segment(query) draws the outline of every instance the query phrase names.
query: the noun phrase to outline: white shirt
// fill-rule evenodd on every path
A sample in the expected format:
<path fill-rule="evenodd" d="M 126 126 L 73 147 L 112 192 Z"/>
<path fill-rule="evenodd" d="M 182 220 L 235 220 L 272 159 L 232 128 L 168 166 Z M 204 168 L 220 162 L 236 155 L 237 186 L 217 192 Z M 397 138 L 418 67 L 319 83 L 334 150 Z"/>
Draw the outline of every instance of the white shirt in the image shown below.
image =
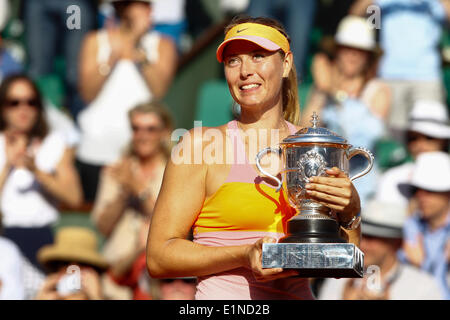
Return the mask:
<path fill-rule="evenodd" d="M 22 267 L 23 263 L 21 254 L 17 246 L 13 242 L 6 238 L 0 237 L 0 300 L 23 300 L 25 297 L 25 292 L 24 288 Z"/>
<path fill-rule="evenodd" d="M 389 290 L 389 296 L 390 300 L 439 300 L 443 299 L 441 292 L 437 283 L 433 277 L 427 273 L 411 266 L 403 264 L 401 264 L 398 276 L 392 283 Z M 318 298 L 320 300 L 342 300 L 344 287 L 349 279 L 330 279 L 325 280 L 320 290 Z"/>
<path fill-rule="evenodd" d="M 128 112 L 139 104 L 151 101 L 153 95 L 142 74 L 132 60 L 121 59 L 115 65 L 95 99 L 77 116 L 81 132 L 81 139 L 77 151 L 77 156 L 81 161 L 93 165 L 100 165 L 111 164 L 119 160 L 131 139 L 132 133 L 128 118 Z M 142 37 L 140 45 L 146 53 L 149 61 L 153 64 L 159 60 L 159 48 L 161 36 L 156 32 L 152 32 Z M 97 55 L 97 60 L 100 65 L 108 60 L 111 53 L 111 49 L 106 29 L 97 33 L 99 49 Z"/>
<path fill-rule="evenodd" d="M 0 207 L 3 215 L 3 225 L 6 227 L 40 227 L 48 225 L 55 222 L 59 218 L 59 214 L 53 201 L 43 196 L 42 188 L 33 174 L 28 169 L 22 168 L 13 168 L 6 180 L 2 190 Z M 66 146 L 65 138 L 60 133 L 52 132 L 45 137 L 35 153 L 35 163 L 37 168 L 42 171 L 48 173 L 53 173 L 63 156 Z M 5 140 L 4 134 L 0 134 L 0 168 L 4 167 L 6 161 Z"/>
<path fill-rule="evenodd" d="M 48 100 L 45 105 L 45 113 L 47 122 L 52 131 L 58 131 L 65 137 L 66 141 L 68 147 L 75 147 L 79 143 L 80 137 L 80 133 L 74 122 L 70 117 L 55 106 Z"/>

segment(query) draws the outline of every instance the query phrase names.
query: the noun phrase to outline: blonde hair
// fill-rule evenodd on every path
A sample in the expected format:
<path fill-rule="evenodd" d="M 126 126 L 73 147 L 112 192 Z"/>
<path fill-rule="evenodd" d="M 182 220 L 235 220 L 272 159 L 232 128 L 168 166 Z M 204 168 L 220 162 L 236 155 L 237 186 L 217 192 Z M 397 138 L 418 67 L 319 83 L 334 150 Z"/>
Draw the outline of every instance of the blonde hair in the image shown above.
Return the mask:
<path fill-rule="evenodd" d="M 172 131 L 174 127 L 174 123 L 173 118 L 166 105 L 159 101 L 151 101 L 149 102 L 140 104 L 136 106 L 128 112 L 128 116 L 130 124 L 133 116 L 138 113 L 145 113 L 143 114 L 153 113 L 157 115 L 161 121 L 163 125 L 165 130 Z M 162 147 L 164 154 L 166 158 L 170 157 L 172 146 L 170 140 L 168 141 L 162 141 Z M 134 154 L 130 144 L 127 153 L 131 155 Z"/>
<path fill-rule="evenodd" d="M 298 84 L 296 68 L 293 63 L 288 77 L 283 79 L 282 89 L 283 115 L 284 119 L 298 126 L 300 119 L 300 106 L 298 94 Z M 225 34 L 235 26 L 244 23 L 255 23 L 269 26 L 274 28 L 284 35 L 290 44 L 291 40 L 283 26 L 276 20 L 270 18 L 262 17 L 253 18 L 248 16 L 237 16 L 232 19 L 229 25 L 225 27 Z M 281 50 L 279 51 L 283 58 L 285 57 L 285 53 Z"/>

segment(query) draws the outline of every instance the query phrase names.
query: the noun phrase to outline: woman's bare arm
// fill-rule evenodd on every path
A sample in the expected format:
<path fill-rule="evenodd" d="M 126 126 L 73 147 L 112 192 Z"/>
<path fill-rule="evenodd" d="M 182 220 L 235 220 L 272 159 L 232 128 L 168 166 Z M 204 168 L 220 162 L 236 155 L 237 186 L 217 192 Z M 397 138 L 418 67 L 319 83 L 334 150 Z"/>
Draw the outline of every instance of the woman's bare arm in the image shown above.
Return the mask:
<path fill-rule="evenodd" d="M 370 102 L 370 108 L 371 112 L 380 118 L 384 120 L 386 120 L 389 114 L 390 109 L 391 105 L 391 92 L 388 86 L 383 84 L 381 84 L 379 89 L 373 96 Z"/>
<path fill-rule="evenodd" d="M 100 232 L 105 236 L 109 236 L 125 211 L 128 198 L 128 194 L 120 191 L 120 188 L 116 180 L 109 174 L 110 168 L 107 167 L 102 170 L 98 191 L 93 210 L 91 215 L 94 222 Z"/>
<path fill-rule="evenodd" d="M 450 18 L 450 0 L 440 0 L 441 3 L 444 8 L 444 9 L 446 13 L 446 17 L 448 21 Z"/>
<path fill-rule="evenodd" d="M 156 203 L 151 223 L 147 247 L 147 263 L 151 276 L 158 278 L 164 277 L 201 276 L 220 272 L 243 266 L 246 258 L 246 246 L 232 247 L 208 247 L 200 245 L 186 239 L 191 228 L 202 206 L 205 195 L 205 185 L 207 170 L 206 164 L 193 164 L 189 163 L 175 164 L 171 159 L 167 165 L 160 193 Z M 191 152 L 192 157 L 185 157 L 188 162 L 193 159 L 193 151 L 202 149 L 202 139 L 194 139 L 193 135 L 184 136 L 183 142 L 175 147 L 174 152 L 178 152 L 179 148 L 183 148 L 181 154 L 186 156 L 186 152 Z"/>
<path fill-rule="evenodd" d="M 155 98 L 159 99 L 163 98 L 171 84 L 177 67 L 177 53 L 175 44 L 168 38 L 162 37 L 159 43 L 159 60 L 155 63 L 147 63 L 143 65 L 142 70 L 145 79 Z"/>
<path fill-rule="evenodd" d="M 310 91 L 309 98 L 305 107 L 302 113 L 300 124 L 303 127 L 307 127 L 311 126 L 310 119 L 315 111 L 319 116 L 327 101 L 327 97 L 325 93 L 321 91 L 314 87 L 312 87 Z"/>
<path fill-rule="evenodd" d="M 348 242 L 348 243 L 352 243 L 359 247 L 360 246 L 361 236 L 361 224 L 359 227 L 354 230 L 347 230 L 343 228 L 341 228 L 341 232 L 343 232 Z"/>
<path fill-rule="evenodd" d="M 262 281 L 266 281 L 293 275 L 293 271 L 284 271 L 278 268 L 274 269 L 262 269 L 260 256 L 263 239 L 252 245 L 209 247 L 195 243 L 186 239 L 191 228 L 202 207 L 205 196 L 205 181 L 208 168 L 206 164 L 181 163 L 176 165 L 172 158 L 168 163 L 165 173 L 161 190 L 156 203 L 150 226 L 150 230 L 147 245 L 147 265 L 151 276 L 157 278 L 191 276 L 201 276 L 213 274 L 241 267 L 252 269 L 256 277 Z M 201 138 L 193 138 L 192 129 L 189 136 L 185 136 L 183 142 L 176 146 L 173 152 L 177 154 L 181 147 L 184 152 L 191 152 L 191 156 L 187 157 L 189 161 L 194 159 L 195 150 L 201 153 L 204 147 Z M 271 240 L 265 238 L 266 242 Z"/>
<path fill-rule="evenodd" d="M 312 66 L 312 74 L 314 82 L 315 87 L 320 91 L 327 92 L 331 92 L 332 82 L 332 65 L 330 60 L 326 54 L 322 53 L 318 53 L 313 57 Z"/>
<path fill-rule="evenodd" d="M 61 160 L 57 166 L 54 174 L 51 174 L 41 171 L 35 167 L 30 169 L 34 172 L 36 178 L 46 191 L 59 200 L 71 207 L 77 207 L 82 204 L 83 198 L 79 177 L 73 164 L 72 154 L 70 150 L 66 149 Z"/>
<path fill-rule="evenodd" d="M 97 60 L 98 50 L 98 39 L 97 41 L 98 32 L 92 32 L 87 35 L 83 41 L 80 55 L 79 74 L 79 88 L 82 98 L 88 103 L 95 99 L 109 75 L 108 73 L 101 74 L 99 70 L 99 65 Z M 110 70 L 112 69 L 117 59 L 116 55 L 114 52 L 110 55 L 108 63 Z"/>

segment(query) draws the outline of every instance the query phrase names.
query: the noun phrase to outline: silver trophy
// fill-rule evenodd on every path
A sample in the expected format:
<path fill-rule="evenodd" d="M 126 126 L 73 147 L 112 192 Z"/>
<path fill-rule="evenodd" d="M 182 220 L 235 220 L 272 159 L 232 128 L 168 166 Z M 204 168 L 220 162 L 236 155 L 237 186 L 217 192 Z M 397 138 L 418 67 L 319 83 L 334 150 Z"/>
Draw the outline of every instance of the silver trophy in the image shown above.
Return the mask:
<path fill-rule="evenodd" d="M 360 154 L 368 160 L 368 165 L 364 170 L 350 178 L 351 181 L 363 176 L 372 169 L 374 158 L 371 152 L 363 148 L 353 148 L 344 138 L 329 130 L 318 126 L 318 118 L 315 112 L 312 118 L 312 127 L 302 129 L 282 141 L 279 148 L 267 148 L 260 151 L 256 158 L 256 165 L 261 174 L 275 180 L 278 184 L 278 191 L 282 188 L 287 201 L 296 210 L 296 214 L 287 222 L 287 235 L 276 244 L 263 243 L 262 262 L 263 268 L 274 268 L 299 269 L 300 277 L 363 277 L 364 256 L 360 249 L 340 236 L 340 226 L 338 222 L 336 213 L 330 209 L 308 198 L 306 193 L 305 186 L 313 176 L 326 176 L 326 169 L 336 167 L 349 174 L 349 160 L 356 155 Z M 260 161 L 267 153 L 275 153 L 282 157 L 282 181 L 264 170 L 261 166 Z"/>

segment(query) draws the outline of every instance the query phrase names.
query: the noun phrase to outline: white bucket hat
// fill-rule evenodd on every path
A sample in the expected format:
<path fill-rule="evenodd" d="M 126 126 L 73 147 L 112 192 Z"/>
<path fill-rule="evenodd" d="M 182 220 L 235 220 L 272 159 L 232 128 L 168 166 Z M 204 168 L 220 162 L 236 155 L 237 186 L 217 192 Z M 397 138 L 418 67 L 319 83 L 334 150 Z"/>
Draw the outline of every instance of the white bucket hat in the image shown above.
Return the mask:
<path fill-rule="evenodd" d="M 408 183 L 403 183 L 398 186 L 401 193 L 410 198 L 415 188 L 418 188 L 434 192 L 445 192 L 450 191 L 450 157 L 448 153 L 442 152 L 427 152 L 419 155 L 414 166 L 411 178 Z"/>
<path fill-rule="evenodd" d="M 375 200 L 371 200 L 363 209 L 361 214 L 362 220 L 361 228 L 363 236 L 364 235 L 386 238 L 402 238 L 403 234 L 402 231 L 404 223 L 407 217 L 407 206 L 396 203 L 382 202 Z"/>
<path fill-rule="evenodd" d="M 439 139 L 450 139 L 450 128 L 447 107 L 441 103 L 436 101 L 420 100 L 415 102 L 414 106 L 410 114 L 410 124 L 408 130 L 416 132 Z"/>
<path fill-rule="evenodd" d="M 353 16 L 347 16 L 339 23 L 335 37 L 335 42 L 340 45 L 371 51 L 376 49 L 375 30 L 371 28 L 367 20 L 361 17 Z"/>

